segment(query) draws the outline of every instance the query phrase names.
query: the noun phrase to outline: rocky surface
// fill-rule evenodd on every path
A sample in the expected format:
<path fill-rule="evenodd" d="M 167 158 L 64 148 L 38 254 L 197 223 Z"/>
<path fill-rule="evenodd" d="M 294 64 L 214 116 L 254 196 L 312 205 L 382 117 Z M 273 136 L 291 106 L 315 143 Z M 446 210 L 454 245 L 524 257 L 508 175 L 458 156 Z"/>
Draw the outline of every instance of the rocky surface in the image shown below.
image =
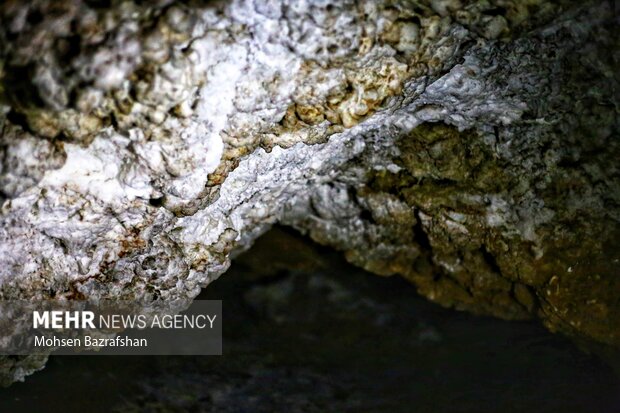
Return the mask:
<path fill-rule="evenodd" d="M 415 294 L 415 287 L 400 277 L 381 278 L 348 264 L 339 253 L 316 245 L 289 229 L 274 228 L 258 239 L 251 249 L 234 259 L 229 270 L 200 294 L 197 299 L 222 299 L 225 313 L 223 356 L 145 357 L 51 356 L 46 368 L 26 381 L 0 390 L 0 411 L 25 413 L 58 412 L 128 413 L 243 412 L 269 413 L 278 412 L 357 412 L 376 413 L 391 412 L 536 413 L 616 413 L 620 404 L 620 381 L 603 361 L 579 351 L 567 338 L 549 333 L 537 321 L 512 322 L 444 309 Z"/>
<path fill-rule="evenodd" d="M 420 293 L 442 305 L 512 319 L 540 317 L 548 328 L 609 347 L 620 345 L 619 210 L 617 78 L 617 20 L 612 2 L 478 1 L 313 1 L 151 2 L 47 1 L 5 1 L 0 7 L 0 132 L 2 208 L 0 227 L 0 294 L 1 298 L 68 299 L 111 297 L 144 300 L 193 297 L 228 268 L 231 254 L 243 250 L 277 221 L 308 232 L 316 241 L 344 251 L 348 261 L 381 275 L 399 274 L 412 281 Z M 2 359 L 5 381 L 17 380 L 43 362 L 38 359 Z"/>

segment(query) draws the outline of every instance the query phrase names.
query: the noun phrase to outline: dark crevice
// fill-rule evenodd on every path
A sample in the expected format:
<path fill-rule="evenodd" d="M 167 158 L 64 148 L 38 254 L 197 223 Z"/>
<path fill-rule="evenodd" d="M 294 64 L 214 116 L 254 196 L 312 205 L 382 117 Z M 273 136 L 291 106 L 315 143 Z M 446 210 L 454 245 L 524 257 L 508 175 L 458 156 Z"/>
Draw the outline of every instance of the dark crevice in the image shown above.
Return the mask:
<path fill-rule="evenodd" d="M 372 213 L 368 210 L 365 209 L 361 211 L 360 215 L 360 219 L 364 221 L 368 222 L 372 224 L 376 224 L 376 222 L 373 217 Z"/>
<path fill-rule="evenodd" d="M 422 219 L 421 221 L 419 210 L 415 210 L 414 213 L 416 219 L 416 223 L 413 228 L 414 240 L 420 247 L 423 251 L 427 251 L 430 253 L 432 250 L 432 246 L 429 238 L 422 225 Z"/>
<path fill-rule="evenodd" d="M 507 12 L 507 10 L 503 7 L 496 7 L 491 9 L 483 11 L 482 13 L 489 16 L 505 16 Z"/>
<path fill-rule="evenodd" d="M 480 252 L 484 260 L 489 267 L 492 271 L 498 274 L 502 273 L 500 268 L 494 256 L 487 250 L 486 246 L 483 245 L 480 249 Z"/>
<path fill-rule="evenodd" d="M 33 134 L 35 134 L 33 130 L 30 128 L 27 117 L 25 114 L 18 112 L 14 109 L 12 109 L 7 113 L 6 117 L 12 124 L 20 127 L 26 132 Z"/>
<path fill-rule="evenodd" d="M 35 64 L 16 66 L 14 65 L 7 65 L 4 70 L 4 78 L 1 80 L 5 95 L 11 105 L 19 109 L 38 108 L 45 107 L 45 103 L 41 97 L 38 88 L 31 82 L 35 74 L 36 68 Z"/>
<path fill-rule="evenodd" d="M 156 207 L 158 208 L 163 206 L 165 199 L 164 195 L 160 197 L 157 197 L 149 199 L 149 204 L 154 207 Z"/>

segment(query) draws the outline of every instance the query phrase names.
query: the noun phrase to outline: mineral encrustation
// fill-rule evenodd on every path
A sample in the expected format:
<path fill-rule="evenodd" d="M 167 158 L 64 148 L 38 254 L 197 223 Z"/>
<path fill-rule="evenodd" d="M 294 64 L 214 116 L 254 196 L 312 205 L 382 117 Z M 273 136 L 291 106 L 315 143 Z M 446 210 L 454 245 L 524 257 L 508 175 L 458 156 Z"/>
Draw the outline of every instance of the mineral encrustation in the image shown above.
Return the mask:
<path fill-rule="evenodd" d="M 620 214 L 618 54 L 618 20 L 612 1 L 478 0 L 377 1 L 259 0 L 171 2 L 14 0 L 0 6 L 0 299 L 50 299 L 119 298 L 145 301 L 193 297 L 228 268 L 232 254 L 245 249 L 274 223 L 289 225 L 343 252 L 349 261 L 379 275 L 401 275 L 416 285 L 420 293 L 443 306 L 511 319 L 540 318 L 549 329 L 606 346 L 620 347 Z M 45 357 L 6 357 L 0 360 L 3 382 L 19 380 L 45 363 Z"/>

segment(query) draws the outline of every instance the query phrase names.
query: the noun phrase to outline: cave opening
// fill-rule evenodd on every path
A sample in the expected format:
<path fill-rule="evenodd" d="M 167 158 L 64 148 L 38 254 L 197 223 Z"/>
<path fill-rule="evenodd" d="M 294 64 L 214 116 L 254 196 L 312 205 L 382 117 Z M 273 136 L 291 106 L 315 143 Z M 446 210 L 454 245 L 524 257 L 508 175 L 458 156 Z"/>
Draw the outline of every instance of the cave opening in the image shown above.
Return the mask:
<path fill-rule="evenodd" d="M 155 356 L 130 357 L 52 356 L 45 369 L 24 382 L 0 391 L 0 411 L 38 412 L 42 403 L 52 403 L 66 411 L 198 411 L 236 411 L 267 412 L 280 411 L 331 412 L 362 411 L 368 412 L 453 411 L 564 411 L 581 412 L 604 411 L 618 402 L 618 380 L 608 365 L 576 348 L 567 338 L 552 334 L 535 322 L 511 322 L 445 309 L 415 294 L 415 287 L 400 277 L 379 277 L 348 264 L 340 253 L 318 245 L 289 228 L 277 226 L 258 239 L 254 246 L 236 258 L 228 272 L 204 289 L 198 299 L 222 299 L 224 311 L 224 355 L 208 357 L 188 356 L 165 357 Z M 89 397 L 91 387 L 97 387 L 97 397 Z M 56 399 L 60 391 L 67 397 Z"/>

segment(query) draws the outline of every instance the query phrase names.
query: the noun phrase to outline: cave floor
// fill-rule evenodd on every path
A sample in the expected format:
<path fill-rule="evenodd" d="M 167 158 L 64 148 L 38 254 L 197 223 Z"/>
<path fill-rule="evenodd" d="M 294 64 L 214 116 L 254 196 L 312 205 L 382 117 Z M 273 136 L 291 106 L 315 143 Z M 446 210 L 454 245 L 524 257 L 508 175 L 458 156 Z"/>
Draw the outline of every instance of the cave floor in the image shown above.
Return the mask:
<path fill-rule="evenodd" d="M 276 228 L 259 239 L 253 248 L 238 257 L 227 273 L 204 290 L 199 298 L 224 300 L 224 356 L 201 357 L 160 357 L 52 356 L 46 368 L 22 382 L 0 391 L 0 412 L 422 412 L 620 412 L 620 380 L 604 362 L 579 350 L 568 339 L 552 334 L 535 322 L 508 322 L 444 309 L 416 295 L 414 287 L 398 277 L 381 278 L 347 264 L 339 253 L 322 248 L 288 229 Z"/>

